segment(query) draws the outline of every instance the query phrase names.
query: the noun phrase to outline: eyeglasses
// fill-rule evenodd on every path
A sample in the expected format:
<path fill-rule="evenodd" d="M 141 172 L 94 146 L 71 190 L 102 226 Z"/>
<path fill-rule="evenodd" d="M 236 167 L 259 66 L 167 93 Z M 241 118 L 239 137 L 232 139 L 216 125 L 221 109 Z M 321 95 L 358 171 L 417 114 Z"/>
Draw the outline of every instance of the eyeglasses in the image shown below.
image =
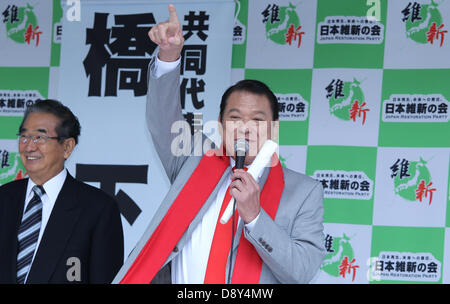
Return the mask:
<path fill-rule="evenodd" d="M 19 143 L 24 144 L 26 144 L 30 142 L 30 140 L 34 143 L 40 145 L 46 144 L 49 139 L 53 139 L 58 140 L 61 138 L 59 137 L 52 137 L 44 135 L 33 135 L 17 134 L 19 142 Z"/>

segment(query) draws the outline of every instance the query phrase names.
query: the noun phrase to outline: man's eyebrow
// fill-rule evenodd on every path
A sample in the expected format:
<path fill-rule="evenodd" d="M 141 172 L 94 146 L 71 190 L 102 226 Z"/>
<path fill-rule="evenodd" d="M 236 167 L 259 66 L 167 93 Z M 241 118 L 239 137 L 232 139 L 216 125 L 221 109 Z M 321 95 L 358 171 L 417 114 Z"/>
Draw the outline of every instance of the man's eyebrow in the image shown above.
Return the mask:
<path fill-rule="evenodd" d="M 253 110 L 253 114 L 261 114 L 265 116 L 267 116 L 267 113 L 263 111 L 259 110 L 255 110 L 254 112 Z"/>
<path fill-rule="evenodd" d="M 240 113 L 239 109 L 235 108 L 231 108 L 233 109 L 229 109 L 228 112 L 228 113 L 232 112 L 236 112 Z"/>
<path fill-rule="evenodd" d="M 267 116 L 267 113 L 264 111 L 260 110 L 256 110 L 251 113 L 256 114 L 261 114 L 265 116 Z M 235 108 L 231 108 L 233 109 L 228 110 L 228 113 L 235 112 L 240 113 L 239 109 Z"/>
<path fill-rule="evenodd" d="M 43 129 L 40 128 L 33 130 L 36 131 L 40 133 L 44 133 L 46 134 L 48 133 L 46 129 Z M 28 131 L 28 129 L 27 129 L 23 127 L 22 127 L 19 132 L 22 133 Z"/>

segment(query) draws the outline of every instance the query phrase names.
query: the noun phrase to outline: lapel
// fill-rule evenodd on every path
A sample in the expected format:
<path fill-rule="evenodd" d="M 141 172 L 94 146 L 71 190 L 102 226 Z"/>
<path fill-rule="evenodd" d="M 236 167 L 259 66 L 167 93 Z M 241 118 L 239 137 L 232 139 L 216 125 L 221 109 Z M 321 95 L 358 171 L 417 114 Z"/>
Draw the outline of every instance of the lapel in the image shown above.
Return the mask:
<path fill-rule="evenodd" d="M 182 248 L 186 241 L 190 239 L 193 232 L 203 217 L 205 213 L 214 201 L 216 200 L 217 194 L 223 182 L 225 181 L 227 174 L 231 168 L 227 168 L 214 190 L 208 198 L 208 199 L 197 214 L 191 223 L 186 231 L 183 235 L 178 243 L 177 247 Z M 234 243 L 233 250 L 235 250 L 239 244 L 240 237 L 242 232 L 244 223 L 241 221 L 236 231 Z M 269 168 L 266 168 L 261 176 L 258 183 L 261 189 L 262 189 L 267 179 L 268 175 L 270 171 Z M 172 255 L 165 263 L 169 262 L 174 255 Z"/>
<path fill-rule="evenodd" d="M 66 179 L 56 201 L 43 235 L 26 283 L 45 283 L 49 281 L 57 265 L 71 235 L 74 227 L 81 213 L 82 209 L 78 203 L 78 194 L 76 181 L 68 172 Z"/>
<path fill-rule="evenodd" d="M 231 171 L 231 167 L 228 167 L 224 172 L 216 187 L 215 187 L 213 191 L 195 217 L 189 226 L 187 230 L 187 234 L 189 238 L 193 232 L 196 227 L 202 219 L 204 215 L 211 205 L 216 199 L 217 198 L 217 194 L 222 185 L 226 180 L 228 175 Z"/>
<path fill-rule="evenodd" d="M 16 182 L 16 185 L 9 196 L 4 202 L 3 216 L 0 220 L 0 243 L 2 248 L 6 248 L 6 251 L 0 254 L 5 257 L 5 269 L 0 267 L 2 272 L 6 272 L 0 276 L 11 282 L 16 282 L 16 275 L 17 253 L 18 245 L 17 234 L 21 223 L 27 187 L 28 179 L 24 179 Z"/>
<path fill-rule="evenodd" d="M 220 179 L 213 191 L 208 198 L 192 221 L 189 225 L 186 231 L 180 239 L 176 247 L 182 248 L 186 242 L 186 241 L 190 239 L 194 230 L 200 222 L 208 209 L 215 200 L 216 200 L 217 194 L 223 182 L 224 183 L 231 168 L 228 167 Z M 171 254 L 165 264 L 171 260 L 175 255 Z"/>
<path fill-rule="evenodd" d="M 180 250 L 185 245 L 186 241 L 190 239 L 194 230 L 197 226 L 210 206 L 216 199 L 220 187 L 227 177 L 227 173 L 231 172 L 231 168 L 227 168 L 216 186 L 213 191 L 210 195 L 207 200 L 201 208 L 188 227 L 186 231 L 180 239 L 177 246 Z M 244 223 L 242 221 L 237 228 L 233 249 L 234 251 L 239 244 L 239 240 L 242 232 Z M 258 183 L 261 189 L 262 189 L 267 179 L 270 169 L 266 168 L 261 176 Z M 165 265 L 169 262 L 177 255 L 173 251 L 164 264 Z M 189 178 L 189 174 L 187 178 Z"/>

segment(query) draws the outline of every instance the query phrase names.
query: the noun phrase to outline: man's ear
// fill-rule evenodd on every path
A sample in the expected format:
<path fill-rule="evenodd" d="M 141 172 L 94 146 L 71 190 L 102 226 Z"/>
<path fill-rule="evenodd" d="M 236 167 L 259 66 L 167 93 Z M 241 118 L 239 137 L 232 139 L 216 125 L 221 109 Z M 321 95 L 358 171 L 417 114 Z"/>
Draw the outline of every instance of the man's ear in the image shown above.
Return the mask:
<path fill-rule="evenodd" d="M 75 147 L 76 143 L 74 138 L 67 138 L 69 139 L 65 139 L 63 144 L 64 150 L 64 158 L 67 159 L 69 158 Z"/>

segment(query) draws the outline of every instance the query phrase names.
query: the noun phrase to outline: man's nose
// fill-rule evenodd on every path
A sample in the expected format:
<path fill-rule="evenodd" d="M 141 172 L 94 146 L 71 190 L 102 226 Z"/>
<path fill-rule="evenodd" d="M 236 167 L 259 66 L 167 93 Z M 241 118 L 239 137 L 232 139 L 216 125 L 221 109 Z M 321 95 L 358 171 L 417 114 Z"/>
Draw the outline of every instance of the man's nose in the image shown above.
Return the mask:
<path fill-rule="evenodd" d="M 247 127 L 243 126 L 239 126 L 236 130 L 237 134 L 242 135 L 248 134 L 249 131 Z"/>
<path fill-rule="evenodd" d="M 251 134 L 256 134 L 258 129 L 257 124 L 251 121 L 250 122 L 246 122 L 242 125 L 240 125 L 237 129 L 237 133 L 240 135 L 244 135 L 247 137 Z"/>
<path fill-rule="evenodd" d="M 21 145 L 24 145 L 24 151 L 29 152 L 34 151 L 36 150 L 38 145 L 37 145 L 32 139 L 27 142 L 27 143 Z"/>

